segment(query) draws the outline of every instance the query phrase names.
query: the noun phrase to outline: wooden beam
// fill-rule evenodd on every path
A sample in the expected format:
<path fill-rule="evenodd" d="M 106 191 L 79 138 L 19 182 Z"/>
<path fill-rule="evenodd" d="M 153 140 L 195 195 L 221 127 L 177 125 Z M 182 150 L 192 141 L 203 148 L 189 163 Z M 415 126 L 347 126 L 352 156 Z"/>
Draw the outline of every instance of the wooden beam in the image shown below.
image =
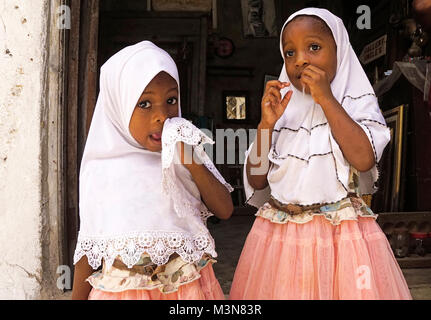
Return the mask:
<path fill-rule="evenodd" d="M 413 254 L 408 257 L 402 258 L 398 258 L 396 259 L 398 263 L 401 268 L 431 268 L 431 254 L 429 254 L 423 257 Z"/>
<path fill-rule="evenodd" d="M 67 66 L 65 71 L 67 74 L 67 92 L 65 96 L 66 102 L 66 112 L 64 113 L 65 143 L 64 149 L 65 159 L 64 169 L 65 175 L 65 220 L 67 241 L 68 259 L 67 263 L 71 266 L 73 265 L 73 256 L 77 238 L 77 231 L 79 222 L 78 211 L 78 110 L 78 101 L 79 49 L 80 15 L 80 1 L 70 1 L 71 15 L 71 27 L 66 40 L 68 44 L 67 55 Z"/>
<path fill-rule="evenodd" d="M 81 136 L 85 139 L 81 142 L 81 146 L 84 146 L 94 110 L 97 98 L 97 80 L 98 76 L 97 63 L 98 39 L 99 9 L 99 0 L 84 0 L 83 3 L 81 18 L 82 22 L 81 39 L 80 38 L 81 46 L 80 59 L 82 63 L 82 67 L 80 70 L 80 85 L 82 96 L 80 107 L 82 111 L 82 118 L 84 126 L 81 129 Z"/>
<path fill-rule="evenodd" d="M 199 95 L 198 102 L 198 115 L 200 116 L 204 115 L 205 98 L 206 84 L 206 68 L 207 46 L 207 28 L 208 30 L 207 21 L 207 17 L 203 17 L 199 20 L 201 21 L 200 42 L 200 46 L 199 69 L 199 82 L 198 97 Z"/>
<path fill-rule="evenodd" d="M 79 227 L 79 173 L 81 158 L 97 97 L 97 58 L 98 34 L 99 0 L 83 0 L 79 1 L 70 1 L 71 15 L 71 28 L 68 36 L 67 67 L 66 71 L 68 83 L 66 101 L 65 124 L 65 192 L 66 196 L 65 205 L 65 222 L 67 229 L 68 263 L 72 265 Z"/>

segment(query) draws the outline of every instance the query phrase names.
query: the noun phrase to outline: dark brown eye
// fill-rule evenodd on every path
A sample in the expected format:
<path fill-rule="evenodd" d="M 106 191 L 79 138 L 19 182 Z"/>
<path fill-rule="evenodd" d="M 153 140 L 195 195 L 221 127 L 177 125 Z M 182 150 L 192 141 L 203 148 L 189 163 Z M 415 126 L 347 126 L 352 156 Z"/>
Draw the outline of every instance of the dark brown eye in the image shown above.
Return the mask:
<path fill-rule="evenodd" d="M 316 44 L 312 44 L 310 47 L 310 50 L 313 51 L 317 51 L 321 49 L 321 48 L 320 46 Z"/>
<path fill-rule="evenodd" d="M 176 97 L 172 97 L 167 100 L 168 104 L 174 105 L 177 104 L 178 101 Z"/>
<path fill-rule="evenodd" d="M 146 109 L 150 107 L 151 105 L 151 103 L 150 102 L 146 100 L 147 101 L 142 101 L 138 103 L 138 107 L 143 108 L 141 109 Z"/>
<path fill-rule="evenodd" d="M 285 54 L 286 56 L 287 57 L 292 57 L 294 55 L 294 51 L 290 50 L 288 50 L 288 52 L 287 50 Z"/>

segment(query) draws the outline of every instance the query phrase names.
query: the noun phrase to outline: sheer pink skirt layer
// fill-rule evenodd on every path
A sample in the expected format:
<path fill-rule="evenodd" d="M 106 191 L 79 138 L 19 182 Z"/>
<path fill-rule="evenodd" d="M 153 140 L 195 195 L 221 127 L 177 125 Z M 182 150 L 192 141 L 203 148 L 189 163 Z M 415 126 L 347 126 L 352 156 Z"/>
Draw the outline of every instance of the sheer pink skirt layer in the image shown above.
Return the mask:
<path fill-rule="evenodd" d="M 340 225 L 334 226 L 322 216 L 314 216 L 312 221 L 302 224 L 291 223 L 275 224 L 264 218 L 257 217 L 244 245 L 235 273 L 230 293 L 230 299 L 270 300 L 281 299 L 297 300 L 304 299 L 324 300 L 341 299 L 345 300 L 362 299 L 411 299 L 411 295 L 401 270 L 393 254 L 385 235 L 381 230 L 375 219 L 358 217 L 358 221 L 342 221 Z"/>
<path fill-rule="evenodd" d="M 163 294 L 159 289 L 147 290 L 128 290 L 120 292 L 108 292 L 92 288 L 89 296 L 89 300 L 224 300 L 225 298 L 219 283 L 215 276 L 212 266 L 208 265 L 200 271 L 200 278 L 192 282 L 179 287 L 178 291 L 166 294 Z"/>

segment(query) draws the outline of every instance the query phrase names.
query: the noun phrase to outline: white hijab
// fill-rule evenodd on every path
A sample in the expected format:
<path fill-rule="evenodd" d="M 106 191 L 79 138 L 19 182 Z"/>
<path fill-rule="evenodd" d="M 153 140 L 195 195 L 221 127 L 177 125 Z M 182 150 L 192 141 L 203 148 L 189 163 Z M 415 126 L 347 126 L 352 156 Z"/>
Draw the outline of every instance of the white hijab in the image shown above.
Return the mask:
<path fill-rule="evenodd" d="M 200 200 L 200 194 L 187 169 L 182 165 L 173 164 L 175 144 L 180 140 L 195 144 L 183 134 L 176 138 L 174 133 L 181 133 L 181 128 L 207 142 L 212 143 L 204 134 L 185 119 L 177 118 L 165 121 L 162 137 L 163 152 L 169 152 L 168 160 L 164 161 L 164 171 L 162 175 L 162 153 L 147 151 L 138 144 L 129 131 L 129 123 L 137 101 L 148 84 L 161 71 L 168 73 L 179 83 L 178 73 L 175 63 L 167 53 L 150 42 L 144 41 L 123 49 L 110 58 L 101 68 L 100 81 L 100 90 L 81 163 L 79 192 L 80 198 L 80 229 L 74 257 L 74 264 L 86 255 L 91 266 L 95 269 L 100 265 L 103 258 L 109 268 L 118 255 L 130 267 L 137 263 L 143 253 L 148 253 L 154 263 L 161 265 L 167 262 L 171 254 L 177 253 L 187 262 L 197 262 L 205 252 L 216 257 L 214 241 L 206 227 L 206 218 L 211 215 Z M 174 205 L 172 190 L 183 189 L 183 206 Z M 174 187 L 162 186 L 162 181 L 174 181 Z"/>
<path fill-rule="evenodd" d="M 347 196 L 348 192 L 355 192 L 349 184 L 350 165 L 345 159 L 339 146 L 333 137 L 322 108 L 316 104 L 310 95 L 304 94 L 292 85 L 282 90 L 282 97 L 289 90 L 293 90 L 293 95 L 284 113 L 276 124 L 272 139 L 273 144 L 268 156 L 271 162 L 268 178 L 269 185 L 266 189 L 257 191 L 250 186 L 244 171 L 245 189 L 249 203 L 259 208 L 271 196 L 285 204 L 291 203 L 305 205 L 336 202 Z M 366 133 L 373 148 L 376 162 L 380 160 L 384 148 L 390 139 L 389 130 L 382 115 L 373 89 L 349 41 L 348 34 L 341 19 L 324 9 L 307 8 L 297 12 L 290 16 L 283 26 L 280 38 L 280 50 L 283 58 L 282 34 L 286 25 L 298 15 L 310 15 L 319 17 L 330 27 L 337 46 L 337 68 L 336 75 L 331 84 L 331 89 L 334 96 L 350 116 Z M 375 183 L 378 178 L 378 172 L 376 166 L 367 172 L 360 173 L 359 184 L 359 194 L 369 194 L 375 192 Z M 278 80 L 285 82 L 290 82 L 284 65 Z"/>

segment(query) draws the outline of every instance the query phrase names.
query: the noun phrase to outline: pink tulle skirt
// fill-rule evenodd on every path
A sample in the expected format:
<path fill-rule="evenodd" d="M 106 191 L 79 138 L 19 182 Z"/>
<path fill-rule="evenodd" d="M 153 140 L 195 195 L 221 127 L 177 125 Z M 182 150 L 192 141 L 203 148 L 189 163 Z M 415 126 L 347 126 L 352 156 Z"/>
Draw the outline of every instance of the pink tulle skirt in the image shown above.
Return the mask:
<path fill-rule="evenodd" d="M 293 223 L 277 224 L 261 217 L 257 217 L 247 238 L 236 269 L 230 293 L 230 299 L 240 300 L 247 299 L 274 300 L 283 299 L 296 300 L 305 299 L 324 300 L 341 299 L 345 300 L 364 299 L 412 299 L 406 282 L 385 235 L 375 220 L 371 218 L 358 217 L 358 221 L 342 221 L 337 227 L 321 216 L 314 216 L 312 221 L 302 224 Z"/>
<path fill-rule="evenodd" d="M 217 279 L 216 279 L 211 263 L 204 268 L 200 272 L 201 277 L 193 282 L 180 286 L 178 291 L 166 294 L 163 294 L 159 289 L 147 290 L 128 290 L 120 292 L 109 292 L 100 290 L 93 288 L 89 295 L 89 300 L 224 300 L 225 298 L 223 292 Z"/>

